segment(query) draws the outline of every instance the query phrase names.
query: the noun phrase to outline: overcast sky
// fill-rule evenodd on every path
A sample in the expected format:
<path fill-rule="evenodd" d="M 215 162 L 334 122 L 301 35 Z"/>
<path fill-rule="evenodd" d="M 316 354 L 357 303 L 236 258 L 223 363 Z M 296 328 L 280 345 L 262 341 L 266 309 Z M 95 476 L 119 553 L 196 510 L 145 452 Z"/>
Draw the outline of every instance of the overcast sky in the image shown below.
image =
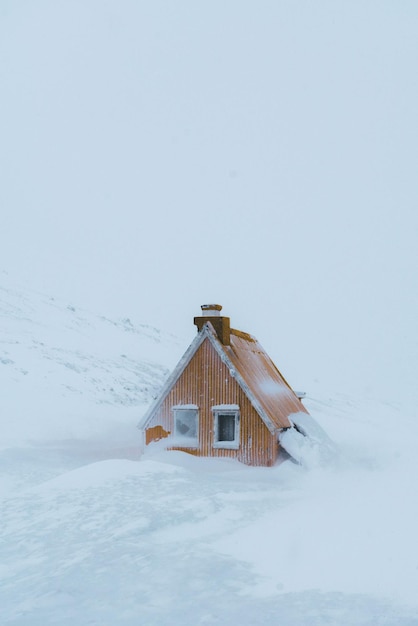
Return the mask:
<path fill-rule="evenodd" d="M 373 391 L 416 385 L 417 326 L 418 138 L 418 3 L 414 1 L 270 1 L 50 0 L 0 0 L 0 177 L 0 268 L 34 287 L 96 311 L 148 321 L 189 339 L 194 333 L 192 319 L 203 302 L 220 302 L 234 327 L 256 334 L 291 382 L 299 387 L 316 378 L 342 390 L 352 384 Z"/>

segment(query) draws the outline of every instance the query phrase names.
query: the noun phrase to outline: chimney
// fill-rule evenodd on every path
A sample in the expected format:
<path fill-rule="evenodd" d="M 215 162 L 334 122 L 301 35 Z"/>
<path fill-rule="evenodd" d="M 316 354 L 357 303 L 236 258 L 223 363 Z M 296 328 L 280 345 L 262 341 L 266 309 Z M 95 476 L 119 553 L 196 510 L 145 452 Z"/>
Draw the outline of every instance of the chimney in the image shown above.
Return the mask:
<path fill-rule="evenodd" d="M 221 316 L 220 313 L 222 306 L 218 304 L 206 304 L 201 306 L 202 312 L 202 316 L 194 318 L 194 323 L 200 332 L 206 322 L 210 322 L 213 326 L 218 338 L 223 345 L 230 345 L 230 318 Z"/>

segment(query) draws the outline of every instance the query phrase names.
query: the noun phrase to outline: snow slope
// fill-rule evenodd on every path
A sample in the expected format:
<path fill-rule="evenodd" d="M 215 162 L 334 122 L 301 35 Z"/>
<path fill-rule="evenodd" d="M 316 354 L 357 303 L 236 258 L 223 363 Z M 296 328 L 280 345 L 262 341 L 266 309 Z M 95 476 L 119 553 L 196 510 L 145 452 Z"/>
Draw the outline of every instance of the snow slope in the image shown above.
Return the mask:
<path fill-rule="evenodd" d="M 2 273 L 0 283 L 0 372 L 2 387 L 1 401 L 0 448 L 16 443 L 75 438 L 101 437 L 114 425 L 120 433 L 124 430 L 123 422 L 131 407 L 136 416 L 155 396 L 168 371 L 181 347 L 175 338 L 148 325 L 134 323 L 128 318 L 117 320 L 98 315 L 27 289 L 15 289 L 6 275 Z"/>
<path fill-rule="evenodd" d="M 286 626 L 337 625 L 418 626 L 418 543 L 416 539 L 418 461 L 416 451 L 418 428 L 414 408 L 395 395 L 391 402 L 311 388 L 305 404 L 339 451 L 328 465 L 312 465 L 309 470 L 288 460 L 273 468 L 250 468 L 232 461 L 218 461 L 150 448 L 138 461 L 137 420 L 186 345 L 150 327 L 123 320 L 109 320 L 28 290 L 17 290 L 3 281 L 1 296 L 1 468 L 0 587 L 1 623 L 22 626 L 46 624 L 161 625 L 239 624 L 245 626 L 270 623 Z"/>

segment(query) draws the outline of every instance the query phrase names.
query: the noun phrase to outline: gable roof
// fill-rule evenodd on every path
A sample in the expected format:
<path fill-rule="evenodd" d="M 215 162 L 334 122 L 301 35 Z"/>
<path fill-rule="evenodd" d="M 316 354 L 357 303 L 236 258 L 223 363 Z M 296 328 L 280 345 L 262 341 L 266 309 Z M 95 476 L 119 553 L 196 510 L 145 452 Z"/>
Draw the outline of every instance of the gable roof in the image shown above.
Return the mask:
<path fill-rule="evenodd" d="M 287 417 L 293 413 L 302 411 L 307 412 L 299 399 L 288 384 L 265 351 L 255 338 L 248 334 L 231 328 L 230 345 L 224 345 L 218 338 L 212 324 L 208 321 L 204 325 L 166 382 L 158 398 L 143 417 L 138 427 L 145 428 L 154 414 L 161 405 L 203 342 L 208 339 L 221 359 L 229 369 L 231 375 L 237 382 L 271 433 L 279 429 L 292 427 Z"/>

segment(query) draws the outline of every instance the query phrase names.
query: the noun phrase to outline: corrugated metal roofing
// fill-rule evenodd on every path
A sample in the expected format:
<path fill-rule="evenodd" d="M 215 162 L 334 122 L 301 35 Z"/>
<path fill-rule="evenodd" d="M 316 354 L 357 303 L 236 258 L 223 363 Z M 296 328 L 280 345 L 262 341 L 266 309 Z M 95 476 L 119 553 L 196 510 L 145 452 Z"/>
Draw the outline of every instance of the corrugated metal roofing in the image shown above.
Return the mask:
<path fill-rule="evenodd" d="M 295 393 L 288 384 L 266 352 L 255 338 L 245 333 L 231 329 L 230 345 L 222 347 L 235 369 L 248 386 L 252 393 L 257 399 L 263 410 L 276 428 L 286 428 L 291 426 L 287 417 L 293 413 L 302 412 L 308 413 Z"/>

